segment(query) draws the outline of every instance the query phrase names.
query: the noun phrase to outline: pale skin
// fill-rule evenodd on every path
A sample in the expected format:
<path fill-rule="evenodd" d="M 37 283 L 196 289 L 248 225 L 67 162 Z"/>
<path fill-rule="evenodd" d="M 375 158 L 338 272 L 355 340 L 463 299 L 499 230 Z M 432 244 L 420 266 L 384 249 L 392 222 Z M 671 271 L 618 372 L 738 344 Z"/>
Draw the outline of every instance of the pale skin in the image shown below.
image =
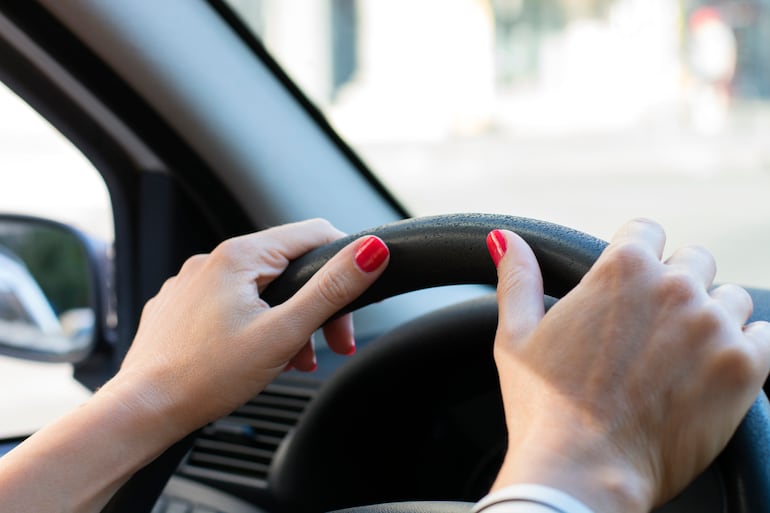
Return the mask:
<path fill-rule="evenodd" d="M 747 293 L 735 285 L 709 290 L 715 271 L 713 259 L 704 249 L 685 248 L 662 263 L 664 236 L 660 227 L 646 220 L 627 223 L 582 283 L 544 316 L 540 271 L 529 247 L 512 232 L 497 232 L 498 243 L 490 249 L 498 265 L 500 321 L 495 347 L 509 434 L 508 453 L 493 490 L 515 483 L 539 483 L 563 489 L 600 513 L 647 511 L 679 491 L 721 451 L 759 390 L 770 368 L 770 328 L 765 322 L 744 326 L 753 306 Z M 229 412 L 256 394 L 288 366 L 309 372 L 316 366 L 310 335 L 336 311 L 362 293 L 387 267 L 388 251 L 378 239 L 362 238 L 345 247 L 299 293 L 282 305 L 270 309 L 258 295 L 297 256 L 343 235 L 324 221 L 317 220 L 280 227 L 225 242 L 208 255 L 193 256 L 145 307 L 135 340 L 119 373 L 82 406 L 32 437 L 0 460 L 0 512 L 99 512 L 119 486 L 176 440 Z M 325 337 L 333 351 L 347 355 L 355 351 L 351 318 L 344 317 L 324 326 Z"/>
<path fill-rule="evenodd" d="M 308 372 L 315 367 L 315 354 L 309 341 L 314 330 L 374 282 L 387 264 L 387 249 L 380 265 L 369 273 L 359 267 L 354 256 L 371 239 L 361 239 L 344 248 L 289 301 L 272 309 L 259 298 L 259 292 L 284 270 L 290 260 L 344 235 L 325 221 L 315 220 L 284 226 L 227 241 L 208 255 L 193 256 L 145 307 L 134 342 L 118 374 L 81 407 L 37 433 L 0 460 L 0 511 L 19 513 L 98 513 L 123 482 L 173 443 L 203 425 L 230 412 L 260 391 L 289 365 Z M 355 350 L 351 317 L 342 317 L 324 326 L 324 334 L 332 350 L 346 355 Z"/>
<path fill-rule="evenodd" d="M 502 232 L 507 248 L 498 266 L 500 318 L 495 348 L 509 435 L 509 448 L 493 490 L 515 483 L 527 482 L 548 485 L 568 492 L 599 513 L 646 512 L 676 495 L 723 449 L 763 385 L 770 368 L 770 325 L 763 321 L 745 325 L 753 309 L 751 298 L 743 288 L 728 284 L 711 289 L 716 271 L 713 257 L 701 247 L 682 248 L 661 262 L 666 237 L 661 227 L 649 220 L 635 220 L 624 225 L 583 281 L 544 316 L 541 278 L 534 256 L 524 242 L 511 232 Z"/>

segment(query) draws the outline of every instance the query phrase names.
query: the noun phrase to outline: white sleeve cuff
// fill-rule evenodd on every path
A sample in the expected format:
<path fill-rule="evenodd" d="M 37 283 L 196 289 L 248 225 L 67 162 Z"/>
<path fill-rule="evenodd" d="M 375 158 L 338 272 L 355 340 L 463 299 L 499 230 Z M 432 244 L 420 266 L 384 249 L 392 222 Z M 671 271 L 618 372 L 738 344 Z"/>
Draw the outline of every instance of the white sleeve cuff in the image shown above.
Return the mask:
<path fill-rule="evenodd" d="M 547 486 L 532 484 L 515 484 L 499 490 L 486 496 L 476 504 L 471 513 L 507 513 L 528 512 L 537 513 L 541 512 L 564 513 L 593 513 L 593 511 L 580 501 L 562 491 Z"/>

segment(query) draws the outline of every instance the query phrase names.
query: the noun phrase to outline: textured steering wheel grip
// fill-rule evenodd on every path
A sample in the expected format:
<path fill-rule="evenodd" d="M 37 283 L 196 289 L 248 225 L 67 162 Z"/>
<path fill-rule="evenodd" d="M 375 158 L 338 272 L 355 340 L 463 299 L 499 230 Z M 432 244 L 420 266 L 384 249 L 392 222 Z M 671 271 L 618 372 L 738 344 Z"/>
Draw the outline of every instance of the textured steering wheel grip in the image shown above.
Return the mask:
<path fill-rule="evenodd" d="M 485 214 L 455 214 L 411 219 L 386 225 L 349 236 L 314 250 L 293 261 L 282 275 L 275 280 L 262 294 L 262 298 L 270 305 L 280 304 L 293 295 L 322 265 L 347 244 L 364 235 L 373 234 L 383 239 L 390 249 L 391 257 L 388 267 L 378 281 L 359 298 L 340 313 L 345 313 L 402 293 L 443 285 L 470 284 L 497 284 L 497 274 L 486 247 L 486 235 L 494 229 L 506 229 L 516 232 L 531 246 L 538 260 L 544 279 L 545 294 L 555 297 L 561 297 L 578 283 L 606 246 L 605 242 L 580 232 L 555 224 L 519 217 Z"/>

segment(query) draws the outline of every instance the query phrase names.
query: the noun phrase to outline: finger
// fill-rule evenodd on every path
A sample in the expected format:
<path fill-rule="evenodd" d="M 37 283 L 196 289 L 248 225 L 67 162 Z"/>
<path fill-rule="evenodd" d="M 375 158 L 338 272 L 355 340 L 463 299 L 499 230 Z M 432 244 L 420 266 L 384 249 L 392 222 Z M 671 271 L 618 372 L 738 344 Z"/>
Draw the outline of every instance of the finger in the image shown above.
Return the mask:
<path fill-rule="evenodd" d="M 513 345 L 519 345 L 532 333 L 544 314 L 543 287 L 539 265 L 533 252 L 524 240 L 514 233 L 506 230 L 494 230 L 487 236 L 487 246 L 498 270 L 497 294 L 499 309 L 498 333 L 506 333 L 506 340 Z"/>
<path fill-rule="evenodd" d="M 733 284 L 725 284 L 711 290 L 709 294 L 714 300 L 718 302 L 731 318 L 735 320 L 739 325 L 743 325 L 749 318 L 753 311 L 753 302 L 748 292 L 741 287 Z"/>
<path fill-rule="evenodd" d="M 254 234 L 258 244 L 263 242 L 263 239 L 269 239 L 272 245 L 276 246 L 287 259 L 292 260 L 319 246 L 332 242 L 346 235 L 324 219 L 312 219 L 304 221 L 277 226 Z"/>
<path fill-rule="evenodd" d="M 641 244 L 642 248 L 649 249 L 659 261 L 661 259 L 666 240 L 665 232 L 659 224 L 651 220 L 642 218 L 638 218 L 629 221 L 620 227 L 612 239 L 609 248 L 628 243 L 637 244 Z"/>
<path fill-rule="evenodd" d="M 366 236 L 355 241 L 344 248 L 331 259 L 290 299 L 265 313 L 272 317 L 270 328 L 275 337 L 288 344 L 301 343 L 338 311 L 361 295 L 383 272 L 389 259 L 389 250 L 382 240 L 374 236 Z"/>
<path fill-rule="evenodd" d="M 317 247 L 334 241 L 345 235 L 326 221 L 320 218 L 284 225 L 226 240 L 216 247 L 211 256 L 223 261 L 224 267 L 234 272 L 246 272 L 252 275 L 258 286 L 258 290 L 262 290 L 274 279 L 283 272 L 290 261 Z"/>
<path fill-rule="evenodd" d="M 317 362 L 314 347 L 314 339 L 312 336 L 300 349 L 294 357 L 290 360 L 289 364 L 299 371 L 312 372 L 317 369 Z"/>
<path fill-rule="evenodd" d="M 707 288 L 711 286 L 716 275 L 717 269 L 715 260 L 712 254 L 704 248 L 699 246 L 689 246 L 677 250 L 665 261 L 666 265 L 679 268 L 693 276 Z"/>
<path fill-rule="evenodd" d="M 323 328 L 323 333 L 328 345 L 334 352 L 344 355 L 351 355 L 355 353 L 356 349 L 353 326 L 353 318 L 351 314 L 347 314 L 331 321 L 325 324 Z"/>
<path fill-rule="evenodd" d="M 765 381 L 770 371 L 770 323 L 763 321 L 755 321 L 745 326 L 743 330 L 745 336 L 753 345 L 756 350 L 756 354 L 753 360 L 758 367 L 760 374 Z"/>

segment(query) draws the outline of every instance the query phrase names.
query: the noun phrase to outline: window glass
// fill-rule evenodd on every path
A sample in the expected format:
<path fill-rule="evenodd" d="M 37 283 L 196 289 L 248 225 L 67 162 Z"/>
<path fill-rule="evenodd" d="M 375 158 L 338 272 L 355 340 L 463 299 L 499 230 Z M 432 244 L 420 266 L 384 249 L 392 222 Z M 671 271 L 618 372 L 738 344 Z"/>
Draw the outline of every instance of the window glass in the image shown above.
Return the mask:
<path fill-rule="evenodd" d="M 24 214 L 56 220 L 71 225 L 108 244 L 113 240 L 112 212 L 106 187 L 101 177 L 77 149 L 24 102 L 0 83 L 0 211 L 5 213 Z M 27 435 L 81 403 L 90 393 L 73 379 L 71 365 L 32 362 L 0 356 L 0 425 L 0 438 Z"/>
<path fill-rule="evenodd" d="M 660 220 L 668 231 L 670 247 L 699 243 L 711 249 L 720 265 L 718 280 L 770 287 L 770 143 L 770 2 L 763 0 L 367 0 L 229 0 L 232 5 L 343 136 L 414 215 L 469 211 L 494 212 L 544 219 L 576 228 L 607 239 L 626 218 L 642 216 Z"/>

